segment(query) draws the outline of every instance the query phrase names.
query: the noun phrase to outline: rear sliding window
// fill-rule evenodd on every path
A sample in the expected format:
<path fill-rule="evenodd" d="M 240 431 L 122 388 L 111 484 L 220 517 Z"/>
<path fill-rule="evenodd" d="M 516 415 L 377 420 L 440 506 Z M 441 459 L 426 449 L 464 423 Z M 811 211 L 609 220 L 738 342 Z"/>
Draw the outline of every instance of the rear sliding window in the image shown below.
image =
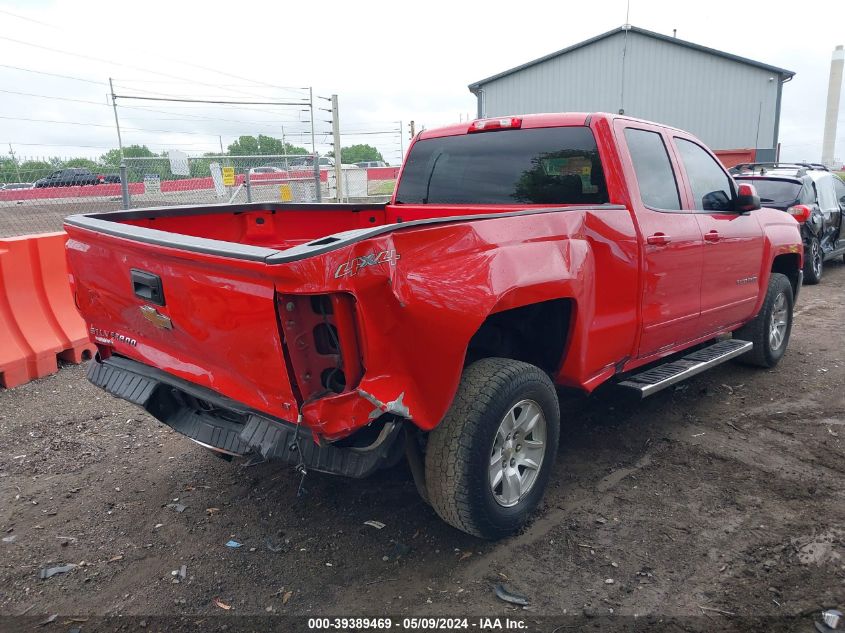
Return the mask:
<path fill-rule="evenodd" d="M 608 202 L 607 189 L 593 133 L 588 127 L 559 127 L 492 131 L 422 140 L 415 143 L 407 158 L 396 197 L 397 204 L 599 204 Z"/>

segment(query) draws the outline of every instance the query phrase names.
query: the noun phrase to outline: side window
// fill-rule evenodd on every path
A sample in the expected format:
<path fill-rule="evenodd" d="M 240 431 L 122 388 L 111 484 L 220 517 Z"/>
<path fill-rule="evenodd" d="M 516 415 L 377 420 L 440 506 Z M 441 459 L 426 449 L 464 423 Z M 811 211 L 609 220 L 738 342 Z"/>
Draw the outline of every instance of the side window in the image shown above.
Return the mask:
<path fill-rule="evenodd" d="M 839 207 L 838 202 L 834 187 L 834 178 L 828 174 L 816 180 L 816 186 L 818 194 L 818 202 L 821 209 L 825 211 L 834 211 Z"/>
<path fill-rule="evenodd" d="M 816 197 L 815 188 L 812 182 L 809 178 L 805 178 L 804 181 L 799 200 L 800 204 L 806 204 L 811 205 L 816 204 Z"/>
<path fill-rule="evenodd" d="M 841 180 L 837 178 L 834 178 L 834 186 L 836 194 L 840 207 L 845 211 L 845 183 Z"/>
<path fill-rule="evenodd" d="M 733 190 L 730 183 L 730 178 L 713 158 L 700 146 L 690 141 L 676 137 L 675 141 L 692 190 L 694 204 L 696 209 L 708 211 L 731 211 L 733 207 Z"/>
<path fill-rule="evenodd" d="M 675 177 L 664 142 L 659 134 L 655 132 L 633 128 L 626 128 L 624 133 L 636 175 L 643 204 L 656 209 L 669 210 L 681 210 L 679 193 Z"/>

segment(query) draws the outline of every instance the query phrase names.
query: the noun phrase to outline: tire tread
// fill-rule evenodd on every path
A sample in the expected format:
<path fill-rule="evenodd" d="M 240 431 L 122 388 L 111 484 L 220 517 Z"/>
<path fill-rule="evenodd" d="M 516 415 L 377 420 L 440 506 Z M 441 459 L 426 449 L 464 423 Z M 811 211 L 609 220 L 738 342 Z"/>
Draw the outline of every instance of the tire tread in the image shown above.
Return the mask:
<path fill-rule="evenodd" d="M 557 396 L 552 382 L 542 370 L 530 364 L 505 358 L 484 358 L 466 368 L 452 405 L 440 425 L 433 430 L 429 437 L 425 461 L 427 486 L 430 503 L 440 517 L 453 526 L 468 533 L 485 538 L 496 538 L 511 530 L 505 530 L 482 516 L 472 495 L 487 484 L 487 473 L 474 473 L 466 466 L 470 463 L 472 451 L 477 450 L 474 440 L 483 434 L 482 427 L 486 413 L 495 403 L 499 394 L 529 382 L 540 381 L 550 392 L 556 404 Z"/>

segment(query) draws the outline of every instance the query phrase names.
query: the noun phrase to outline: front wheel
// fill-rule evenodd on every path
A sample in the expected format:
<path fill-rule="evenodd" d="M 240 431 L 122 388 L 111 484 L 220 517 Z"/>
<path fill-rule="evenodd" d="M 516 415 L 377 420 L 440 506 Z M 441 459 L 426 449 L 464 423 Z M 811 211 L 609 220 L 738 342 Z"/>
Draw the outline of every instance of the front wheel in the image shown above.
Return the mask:
<path fill-rule="evenodd" d="M 819 284 L 822 276 L 824 255 L 818 239 L 813 237 L 807 250 L 804 271 L 804 283 L 811 285 Z"/>
<path fill-rule="evenodd" d="M 483 538 L 496 539 L 513 533 L 523 526 L 541 499 L 553 466 L 559 440 L 560 414 L 556 391 L 549 377 L 540 369 L 527 363 L 501 358 L 486 358 L 478 361 L 466 368 L 453 403 L 442 423 L 431 432 L 427 447 L 425 469 L 429 501 L 439 516 L 458 529 Z"/>
<path fill-rule="evenodd" d="M 767 368 L 775 367 L 783 356 L 788 345 L 792 325 L 794 300 L 792 287 L 787 277 L 779 273 L 772 273 L 770 278 L 766 296 L 759 314 L 751 322 L 734 332 L 734 338 L 752 341 L 753 349 L 739 358 L 740 362 Z"/>

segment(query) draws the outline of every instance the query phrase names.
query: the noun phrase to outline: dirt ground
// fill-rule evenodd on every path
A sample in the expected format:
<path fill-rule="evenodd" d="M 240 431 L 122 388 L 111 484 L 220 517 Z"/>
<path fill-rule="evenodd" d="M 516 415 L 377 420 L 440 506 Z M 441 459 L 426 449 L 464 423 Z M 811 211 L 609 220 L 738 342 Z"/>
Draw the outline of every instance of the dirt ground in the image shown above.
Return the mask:
<path fill-rule="evenodd" d="M 521 534 L 495 544 L 478 540 L 446 526 L 418 496 L 404 464 L 364 481 L 309 474 L 298 499 L 299 476 L 287 465 L 227 463 L 160 424 L 139 410 L 88 385 L 82 367 L 65 367 L 58 374 L 0 394 L 0 614 L 33 616 L 32 624 L 51 614 L 124 617 L 199 616 L 207 625 L 236 621 L 236 615 L 470 615 L 520 618 L 538 630 L 607 629 L 610 624 L 651 617 L 679 625 L 671 630 L 768 630 L 782 616 L 799 616 L 783 630 L 813 631 L 811 618 L 823 608 L 845 605 L 845 265 L 830 262 L 821 285 L 802 289 L 788 354 L 775 370 L 765 371 L 729 364 L 633 405 L 606 388 L 586 399 L 566 399 L 562 408 L 566 424 L 552 482 L 537 516 Z M 497 582 L 529 599 L 527 610 L 503 603 L 492 592 Z M 73 570 L 41 581 L 39 569 L 75 562 Z M 554 628 L 542 617 L 577 616 Z M 383 530 L 364 524 L 367 520 L 383 522 Z M 225 546 L 230 539 L 243 544 L 236 549 Z M 187 577 L 173 576 L 184 564 Z"/>

